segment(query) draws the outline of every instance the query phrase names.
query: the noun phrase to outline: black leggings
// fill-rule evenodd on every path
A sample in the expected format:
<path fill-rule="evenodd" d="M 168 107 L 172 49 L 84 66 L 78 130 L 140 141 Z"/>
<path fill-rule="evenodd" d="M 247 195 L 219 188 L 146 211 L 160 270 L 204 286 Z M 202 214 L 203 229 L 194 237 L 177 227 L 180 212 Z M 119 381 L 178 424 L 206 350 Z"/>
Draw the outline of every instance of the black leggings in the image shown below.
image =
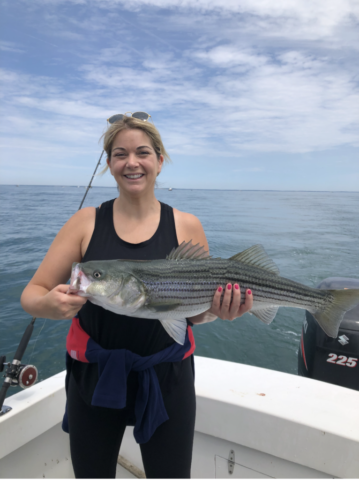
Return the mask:
<path fill-rule="evenodd" d="M 70 447 L 73 466 L 76 478 L 115 478 L 116 472 L 117 459 L 125 429 L 133 412 L 132 408 L 127 407 L 121 410 L 90 406 L 82 399 L 75 380 L 71 373 L 68 391 L 68 416 L 70 431 Z M 170 393 L 164 396 L 164 402 L 169 419 L 157 428 L 150 440 L 140 446 L 145 472 L 147 478 L 190 478 L 196 405 L 192 368 L 186 368 L 179 383 L 175 385 Z"/>

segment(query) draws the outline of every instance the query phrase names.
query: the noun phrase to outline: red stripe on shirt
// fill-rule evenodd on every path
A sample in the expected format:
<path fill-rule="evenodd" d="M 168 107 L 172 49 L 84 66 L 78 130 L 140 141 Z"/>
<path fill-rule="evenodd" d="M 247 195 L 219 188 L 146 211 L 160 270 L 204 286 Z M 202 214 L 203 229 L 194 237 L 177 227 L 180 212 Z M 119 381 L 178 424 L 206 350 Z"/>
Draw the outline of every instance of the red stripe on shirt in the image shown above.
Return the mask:
<path fill-rule="evenodd" d="M 82 362 L 89 363 L 86 357 L 87 344 L 90 337 L 80 326 L 78 317 L 74 317 L 66 340 L 66 347 L 67 351 L 71 357 Z"/>
<path fill-rule="evenodd" d="M 192 329 L 189 325 L 187 328 L 188 336 L 191 346 L 189 350 L 186 353 L 183 358 L 183 360 L 192 355 L 196 347 L 195 344 L 195 340 L 193 334 Z"/>

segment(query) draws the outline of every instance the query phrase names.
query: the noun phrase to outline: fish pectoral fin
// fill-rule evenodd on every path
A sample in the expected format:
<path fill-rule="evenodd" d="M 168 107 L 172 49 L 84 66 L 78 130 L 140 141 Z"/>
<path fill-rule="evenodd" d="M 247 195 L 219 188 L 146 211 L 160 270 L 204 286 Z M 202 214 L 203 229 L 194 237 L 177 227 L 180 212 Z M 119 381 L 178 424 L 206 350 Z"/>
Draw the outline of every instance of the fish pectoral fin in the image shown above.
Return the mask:
<path fill-rule="evenodd" d="M 228 260 L 238 261 L 256 267 L 261 268 L 266 271 L 279 276 L 279 270 L 274 262 L 267 254 L 264 249 L 262 245 L 255 245 L 233 256 Z"/>
<path fill-rule="evenodd" d="M 176 301 L 167 301 L 165 302 L 159 302 L 149 303 L 146 307 L 154 312 L 165 312 L 174 310 L 182 304 Z"/>
<path fill-rule="evenodd" d="M 262 309 L 252 309 L 249 311 L 265 324 L 269 325 L 275 317 L 277 313 L 279 307 L 277 306 L 273 306 Z"/>
<path fill-rule="evenodd" d="M 185 318 L 182 319 L 172 320 L 173 319 L 159 320 L 166 331 L 176 342 L 182 345 L 183 345 L 185 341 L 185 337 L 187 329 L 187 322 Z"/>

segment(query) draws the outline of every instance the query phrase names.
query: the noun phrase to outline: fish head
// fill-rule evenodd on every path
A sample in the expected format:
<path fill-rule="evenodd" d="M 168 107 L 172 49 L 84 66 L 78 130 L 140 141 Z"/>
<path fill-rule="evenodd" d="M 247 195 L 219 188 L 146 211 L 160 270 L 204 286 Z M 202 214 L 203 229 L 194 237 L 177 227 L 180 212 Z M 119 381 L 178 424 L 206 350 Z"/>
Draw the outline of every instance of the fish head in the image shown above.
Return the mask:
<path fill-rule="evenodd" d="M 93 261 L 73 264 L 69 290 L 70 293 L 75 293 L 80 296 L 87 297 L 91 301 L 108 309 L 120 313 L 127 314 L 134 312 L 144 304 L 146 299 L 144 284 L 134 276 L 129 269 L 126 261 L 115 260 L 117 261 Z"/>

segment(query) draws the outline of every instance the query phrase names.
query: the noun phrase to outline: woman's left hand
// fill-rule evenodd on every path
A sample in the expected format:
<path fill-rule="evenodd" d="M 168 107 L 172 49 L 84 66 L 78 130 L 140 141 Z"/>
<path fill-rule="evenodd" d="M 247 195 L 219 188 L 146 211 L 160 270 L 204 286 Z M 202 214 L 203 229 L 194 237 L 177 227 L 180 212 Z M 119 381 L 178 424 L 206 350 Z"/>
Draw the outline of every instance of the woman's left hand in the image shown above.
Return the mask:
<path fill-rule="evenodd" d="M 222 286 L 218 287 L 214 296 L 211 308 L 208 312 L 224 320 L 228 320 L 232 321 L 237 318 L 250 311 L 253 305 L 253 296 L 251 290 L 247 289 L 245 293 L 245 302 L 241 304 L 241 292 L 239 284 L 227 284 L 223 296 L 222 303 L 221 298 L 223 289 Z"/>

